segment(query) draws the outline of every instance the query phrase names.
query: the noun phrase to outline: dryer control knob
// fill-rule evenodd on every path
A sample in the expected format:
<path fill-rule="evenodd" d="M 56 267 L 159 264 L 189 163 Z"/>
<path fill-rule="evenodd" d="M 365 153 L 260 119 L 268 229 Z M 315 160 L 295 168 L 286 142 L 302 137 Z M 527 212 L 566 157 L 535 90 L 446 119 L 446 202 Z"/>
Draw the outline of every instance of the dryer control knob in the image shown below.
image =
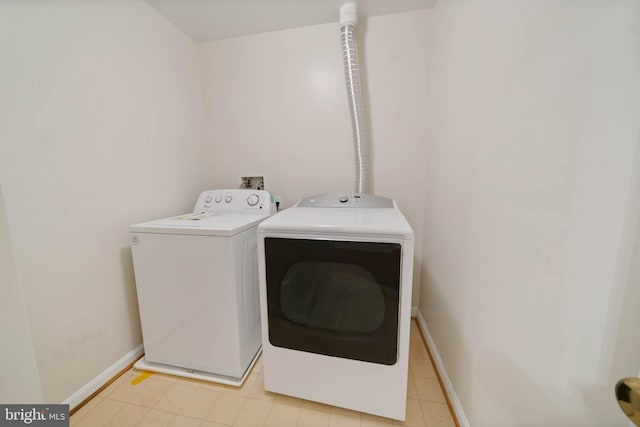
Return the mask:
<path fill-rule="evenodd" d="M 348 196 L 341 196 L 339 199 L 339 200 L 341 203 L 345 203 L 348 202 L 349 199 Z"/>
<path fill-rule="evenodd" d="M 222 196 L 219 194 L 217 194 L 215 198 L 215 202 L 218 203 L 220 203 L 222 200 Z"/>
<path fill-rule="evenodd" d="M 226 203 L 230 203 L 232 200 L 232 196 L 226 196 L 224 200 L 225 200 Z"/>
<path fill-rule="evenodd" d="M 207 196 L 205 200 L 206 203 L 208 203 L 212 201 L 212 197 L 211 196 Z"/>
<path fill-rule="evenodd" d="M 254 207 L 252 206 L 256 206 L 259 203 L 260 199 L 258 195 L 256 194 L 252 194 L 248 196 L 247 201 L 248 205 Z"/>

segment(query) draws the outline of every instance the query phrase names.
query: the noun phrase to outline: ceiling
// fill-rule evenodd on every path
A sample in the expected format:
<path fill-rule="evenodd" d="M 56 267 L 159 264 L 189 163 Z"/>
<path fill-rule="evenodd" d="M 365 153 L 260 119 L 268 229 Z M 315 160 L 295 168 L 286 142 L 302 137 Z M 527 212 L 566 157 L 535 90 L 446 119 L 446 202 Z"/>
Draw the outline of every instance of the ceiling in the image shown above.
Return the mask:
<path fill-rule="evenodd" d="M 348 0 L 145 0 L 154 8 L 176 26 L 197 42 L 229 38 L 245 35 L 339 21 L 339 7 Z M 372 16 L 396 13 L 432 7 L 436 0 L 355 0 L 359 16 Z"/>

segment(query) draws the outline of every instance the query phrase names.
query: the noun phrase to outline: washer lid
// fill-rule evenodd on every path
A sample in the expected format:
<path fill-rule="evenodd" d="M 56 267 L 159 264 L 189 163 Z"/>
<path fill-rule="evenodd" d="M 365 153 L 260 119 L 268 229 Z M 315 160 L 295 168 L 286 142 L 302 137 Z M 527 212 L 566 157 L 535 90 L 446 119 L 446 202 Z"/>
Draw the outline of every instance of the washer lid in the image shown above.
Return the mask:
<path fill-rule="evenodd" d="M 201 214 L 188 214 L 142 223 L 129 226 L 130 232 L 143 233 L 166 234 L 195 235 L 232 236 L 248 229 L 267 218 L 263 215 L 243 214 L 228 214 L 205 213 Z"/>

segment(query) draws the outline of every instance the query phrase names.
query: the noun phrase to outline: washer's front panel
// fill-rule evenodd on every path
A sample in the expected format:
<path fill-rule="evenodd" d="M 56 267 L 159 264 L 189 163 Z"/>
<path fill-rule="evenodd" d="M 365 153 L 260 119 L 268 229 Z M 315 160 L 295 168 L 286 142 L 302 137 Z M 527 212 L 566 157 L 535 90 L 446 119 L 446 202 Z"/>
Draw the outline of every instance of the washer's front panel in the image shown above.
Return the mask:
<path fill-rule="evenodd" d="M 238 338 L 236 285 L 233 270 L 235 261 L 232 256 L 232 238 L 208 236 L 189 236 L 133 233 L 131 237 L 138 299 L 146 357 L 151 362 L 159 363 L 235 377 L 243 376 L 243 369 L 240 362 Z"/>

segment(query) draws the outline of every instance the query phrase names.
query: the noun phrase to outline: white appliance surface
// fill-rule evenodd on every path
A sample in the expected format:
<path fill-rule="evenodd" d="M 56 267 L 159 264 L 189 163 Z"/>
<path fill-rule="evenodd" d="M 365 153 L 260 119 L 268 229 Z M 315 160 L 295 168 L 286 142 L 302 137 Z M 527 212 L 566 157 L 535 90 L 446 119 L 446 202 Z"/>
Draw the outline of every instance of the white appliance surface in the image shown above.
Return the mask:
<path fill-rule="evenodd" d="M 145 353 L 145 357 L 135 365 L 140 368 L 240 386 L 259 352 L 261 343 L 258 292 L 256 225 L 275 212 L 269 192 L 250 190 L 220 190 L 203 192 L 200 196 L 193 213 L 131 226 L 130 233 Z"/>
<path fill-rule="evenodd" d="M 303 207 L 299 204 L 293 208 L 287 209 L 272 218 L 267 222 L 260 225 L 260 232 L 303 232 L 309 234 L 317 234 L 336 233 L 363 236 L 398 237 L 406 239 L 414 239 L 412 229 L 394 202 L 393 208 L 363 208 L 346 206 L 339 202 L 334 208 L 322 207 Z"/>
<path fill-rule="evenodd" d="M 323 203 L 324 207 L 304 207 L 302 202 L 262 222 L 258 227 L 258 249 L 263 348 L 263 368 L 266 390 L 363 412 L 401 420 L 405 420 L 408 367 L 414 240 L 413 231 L 394 201 L 391 208 L 351 207 L 338 200 L 345 194 L 336 194 L 333 202 Z M 402 249 L 398 319 L 397 362 L 392 365 L 379 364 L 273 346 L 269 339 L 265 249 L 265 239 L 269 237 L 300 239 L 399 243 Z"/>
<path fill-rule="evenodd" d="M 225 213 L 213 213 L 209 214 L 188 214 L 162 219 L 140 224 L 132 225 L 129 230 L 133 232 L 171 234 L 190 235 L 208 235 L 231 236 L 253 227 L 265 219 L 265 215 L 249 214 Z"/>

